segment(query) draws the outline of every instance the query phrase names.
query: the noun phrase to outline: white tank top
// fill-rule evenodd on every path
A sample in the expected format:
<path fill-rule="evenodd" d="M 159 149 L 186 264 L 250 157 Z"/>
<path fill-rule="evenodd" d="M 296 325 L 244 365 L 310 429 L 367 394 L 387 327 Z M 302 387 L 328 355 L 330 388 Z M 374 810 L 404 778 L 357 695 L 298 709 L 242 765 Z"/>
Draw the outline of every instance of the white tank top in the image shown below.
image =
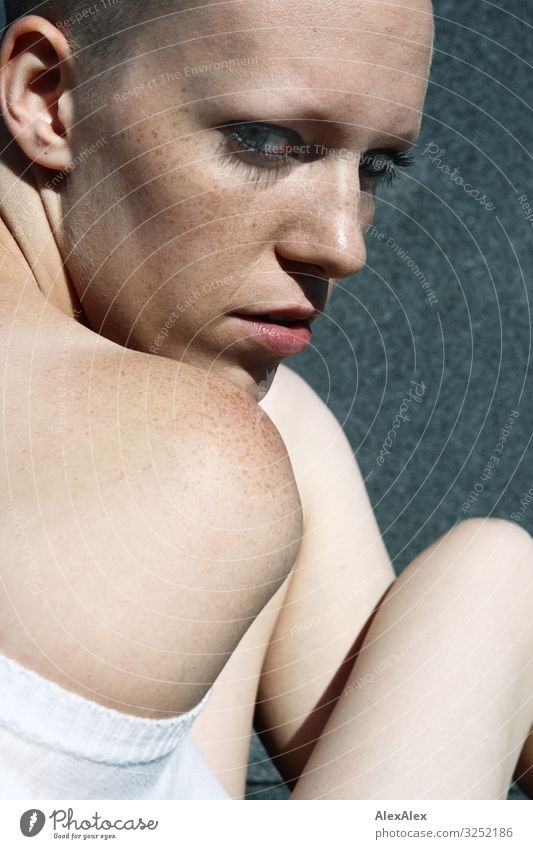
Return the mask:
<path fill-rule="evenodd" d="M 192 723 L 210 699 L 212 687 L 200 703 L 187 713 L 167 719 L 153 719 L 128 715 L 103 706 L 69 691 L 0 654 L 0 799 L 231 799 L 211 771 L 189 733 Z"/>

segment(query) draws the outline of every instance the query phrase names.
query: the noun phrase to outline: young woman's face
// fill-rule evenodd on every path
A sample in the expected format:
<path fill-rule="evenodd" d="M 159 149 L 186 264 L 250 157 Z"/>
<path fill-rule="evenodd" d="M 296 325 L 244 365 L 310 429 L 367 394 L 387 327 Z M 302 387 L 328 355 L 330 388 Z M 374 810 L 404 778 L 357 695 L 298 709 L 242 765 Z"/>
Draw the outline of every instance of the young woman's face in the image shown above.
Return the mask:
<path fill-rule="evenodd" d="M 433 26 L 429 0 L 338 0 L 318 3 L 314 0 L 245 0 L 182 12 L 146 26 L 128 62 L 107 74 L 105 105 L 96 101 L 92 115 L 81 122 L 74 137 L 79 161 L 65 185 L 64 251 L 71 274 L 90 327 L 125 346 L 210 368 L 244 386 L 263 379 L 266 371 L 309 344 L 310 331 L 303 320 L 308 313 L 324 311 L 335 281 L 358 272 L 365 263 L 364 234 L 373 215 L 375 188 L 390 177 L 396 155 L 416 142 L 427 83 Z M 237 315 L 277 314 L 275 322 L 258 322 Z"/>

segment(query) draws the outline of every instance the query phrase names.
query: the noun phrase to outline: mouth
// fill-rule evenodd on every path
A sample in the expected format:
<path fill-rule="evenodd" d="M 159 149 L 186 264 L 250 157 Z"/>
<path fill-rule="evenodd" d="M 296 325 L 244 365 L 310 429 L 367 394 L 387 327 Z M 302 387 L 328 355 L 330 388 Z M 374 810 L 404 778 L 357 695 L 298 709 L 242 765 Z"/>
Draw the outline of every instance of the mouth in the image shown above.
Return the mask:
<path fill-rule="evenodd" d="M 261 314 L 248 314 L 232 313 L 233 317 L 239 320 L 246 329 L 248 338 L 263 349 L 285 357 L 302 352 L 309 344 L 312 338 L 311 323 L 318 313 L 314 311 L 292 310 L 287 312 L 277 312 Z"/>

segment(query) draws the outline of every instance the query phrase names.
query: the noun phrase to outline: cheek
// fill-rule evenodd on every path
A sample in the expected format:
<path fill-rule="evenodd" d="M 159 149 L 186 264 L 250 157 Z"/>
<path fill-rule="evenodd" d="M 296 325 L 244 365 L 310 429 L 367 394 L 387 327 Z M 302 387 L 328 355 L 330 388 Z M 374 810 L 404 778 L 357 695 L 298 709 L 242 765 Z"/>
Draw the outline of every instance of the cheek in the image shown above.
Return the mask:
<path fill-rule="evenodd" d="M 208 318 L 224 310 L 234 294 L 246 291 L 252 277 L 263 268 L 272 267 L 272 247 L 280 217 L 275 208 L 282 202 L 274 189 L 264 191 L 253 186 L 237 184 L 244 179 L 220 160 L 199 156 L 200 144 L 192 150 L 176 143 L 166 146 L 165 170 L 170 174 L 159 174 L 160 159 L 151 152 L 143 157 L 143 162 L 135 164 L 134 182 L 144 178 L 135 194 L 133 216 L 141 225 L 137 232 L 136 251 L 153 254 L 138 284 L 144 286 L 148 270 L 148 280 L 158 280 L 160 288 L 157 296 L 162 304 L 175 298 L 186 299 L 191 292 L 196 298 L 194 311 L 188 310 L 183 323 L 196 322 L 199 316 Z M 147 181 L 146 173 L 158 178 Z"/>
<path fill-rule="evenodd" d="M 218 312 L 247 281 L 271 248 L 279 218 L 275 211 L 276 190 L 265 191 L 245 182 L 251 178 L 238 172 L 220 154 L 220 136 L 213 132 L 198 132 L 180 116 L 180 122 L 151 119 L 118 132 L 98 164 L 98 171 L 89 178 L 97 188 L 88 195 L 85 217 L 100 219 L 84 243 L 83 251 L 93 272 L 92 264 L 100 265 L 101 281 L 92 287 L 101 291 L 101 286 L 111 280 L 110 293 L 126 315 L 131 308 L 159 318 L 180 302 L 196 296 L 194 310 L 186 309 L 182 317 L 185 324 L 199 314 L 208 320 L 213 311 Z M 120 117 L 119 126 L 126 127 L 134 123 L 135 114 Z M 127 281 L 117 292 L 116 280 Z"/>
<path fill-rule="evenodd" d="M 179 139 L 174 128 L 161 128 L 134 132 L 122 150 L 130 160 L 117 168 L 114 192 L 124 198 L 122 205 L 123 214 L 127 216 L 130 230 L 136 232 L 138 239 L 153 251 L 179 244 L 185 262 L 194 262 L 208 252 L 229 249 L 249 240 L 249 235 L 257 228 L 256 193 L 251 187 L 237 188 L 237 180 L 218 153 L 217 146 L 209 133 L 196 134 L 190 139 Z"/>

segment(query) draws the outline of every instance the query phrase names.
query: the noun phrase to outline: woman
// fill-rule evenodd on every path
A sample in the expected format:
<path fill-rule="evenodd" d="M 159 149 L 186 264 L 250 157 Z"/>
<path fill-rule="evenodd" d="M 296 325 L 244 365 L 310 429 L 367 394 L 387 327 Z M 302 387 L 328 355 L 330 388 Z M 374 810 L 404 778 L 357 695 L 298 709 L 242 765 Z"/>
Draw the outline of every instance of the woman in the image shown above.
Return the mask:
<path fill-rule="evenodd" d="M 310 344 L 312 322 L 324 311 L 337 280 L 357 273 L 365 263 L 364 234 L 373 216 L 376 187 L 407 163 L 420 128 L 433 36 L 431 7 L 426 0 L 341 2 L 327 7 L 313 2 L 151 3 L 149 17 L 139 1 L 117 9 L 108 3 L 85 8 L 68 1 L 52 3 L 7 2 L 9 27 L 2 46 L 2 110 L 7 134 L 2 166 L 3 346 L 7 418 L 2 579 L 2 792 L 38 798 L 243 798 L 249 736 L 254 718 L 294 798 L 499 798 L 505 795 L 522 749 L 521 775 L 533 760 L 525 741 L 532 722 L 532 548 L 530 534 L 502 520 L 469 520 L 455 527 L 422 552 L 396 582 L 361 477 L 341 427 L 311 389 L 281 362 Z"/>

